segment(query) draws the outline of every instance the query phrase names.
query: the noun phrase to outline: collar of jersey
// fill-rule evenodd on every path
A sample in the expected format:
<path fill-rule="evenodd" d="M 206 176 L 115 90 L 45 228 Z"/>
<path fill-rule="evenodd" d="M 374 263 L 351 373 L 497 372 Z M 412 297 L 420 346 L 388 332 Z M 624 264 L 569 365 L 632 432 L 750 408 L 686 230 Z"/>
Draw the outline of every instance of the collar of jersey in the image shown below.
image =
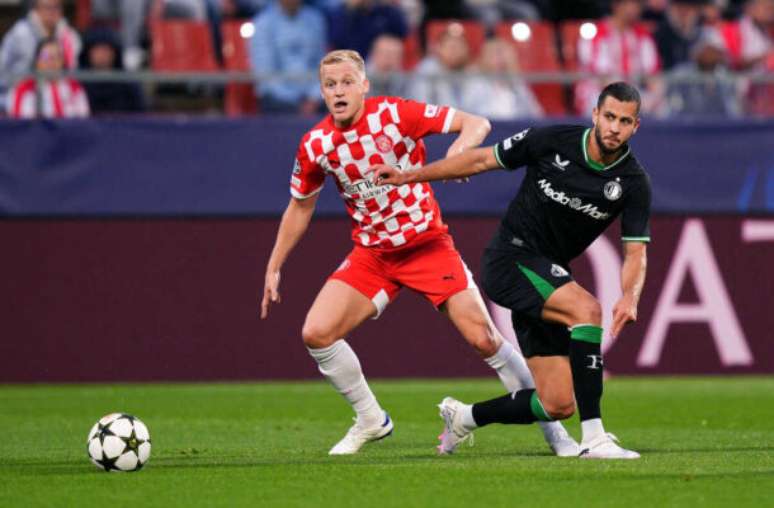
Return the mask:
<path fill-rule="evenodd" d="M 628 156 L 630 152 L 630 148 L 628 146 L 625 152 L 614 162 L 609 165 L 605 166 L 591 159 L 590 158 L 587 151 L 587 143 L 591 128 L 587 128 L 584 133 L 582 139 L 582 151 L 587 165 L 592 169 L 598 171 L 606 171 L 616 166 Z"/>

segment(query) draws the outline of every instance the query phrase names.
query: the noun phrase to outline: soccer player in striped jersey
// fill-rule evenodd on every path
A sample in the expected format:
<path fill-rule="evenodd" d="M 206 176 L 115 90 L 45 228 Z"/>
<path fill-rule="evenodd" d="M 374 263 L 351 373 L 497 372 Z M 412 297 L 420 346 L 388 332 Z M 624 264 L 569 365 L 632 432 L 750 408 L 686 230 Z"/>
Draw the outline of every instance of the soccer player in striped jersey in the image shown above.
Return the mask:
<path fill-rule="evenodd" d="M 425 163 L 425 149 L 422 138 L 432 134 L 459 133 L 446 155 L 456 154 L 479 145 L 490 130 L 488 120 L 443 106 L 424 104 L 395 97 L 365 97 L 369 89 L 361 56 L 352 50 L 331 51 L 320 63 L 321 92 L 330 113 L 302 138 L 291 177 L 291 199 L 281 221 L 275 244 L 267 266 L 261 316 L 266 317 L 271 303 L 279 301 L 280 270 L 292 249 L 307 229 L 326 176 L 332 176 L 352 220 L 354 248 L 323 286 L 307 315 L 302 331 L 303 340 L 323 375 L 354 409 L 357 419 L 344 438 L 329 451 L 332 455 L 356 453 L 366 443 L 388 436 L 394 425 L 368 386 L 356 355 L 344 338 L 368 318 L 377 318 L 404 286 L 418 292 L 445 315 L 496 372 L 509 392 L 534 386 L 524 361 L 511 344 L 503 340 L 491 321 L 476 286 L 444 224 L 431 187 L 425 183 L 395 186 L 377 186 L 371 180 L 368 172 L 370 165 L 381 163 L 399 166 L 406 170 L 417 169 Z M 578 446 L 558 422 L 544 422 L 542 432 L 555 454 L 566 457 L 578 453 Z M 438 451 L 449 454 L 455 448 L 443 439 Z"/>

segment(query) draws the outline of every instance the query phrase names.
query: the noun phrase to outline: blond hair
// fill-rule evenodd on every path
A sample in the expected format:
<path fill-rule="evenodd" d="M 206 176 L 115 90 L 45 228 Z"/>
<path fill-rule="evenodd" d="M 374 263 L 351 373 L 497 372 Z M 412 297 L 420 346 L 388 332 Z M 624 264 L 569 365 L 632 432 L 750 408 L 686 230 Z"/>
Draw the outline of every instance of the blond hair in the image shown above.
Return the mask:
<path fill-rule="evenodd" d="M 357 51 L 344 49 L 345 50 L 335 50 L 330 52 L 324 56 L 320 63 L 318 72 L 321 74 L 323 66 L 347 62 L 353 63 L 358 71 L 365 77 L 365 63 L 363 58 Z"/>

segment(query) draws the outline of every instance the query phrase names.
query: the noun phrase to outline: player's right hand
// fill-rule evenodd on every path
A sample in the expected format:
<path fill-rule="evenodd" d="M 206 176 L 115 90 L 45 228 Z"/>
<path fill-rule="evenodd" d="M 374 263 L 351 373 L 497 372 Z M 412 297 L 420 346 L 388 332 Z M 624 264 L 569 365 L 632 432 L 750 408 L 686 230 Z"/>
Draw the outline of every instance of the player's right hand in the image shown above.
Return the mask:
<path fill-rule="evenodd" d="M 368 170 L 371 175 L 372 183 L 376 185 L 392 185 L 399 186 L 404 184 L 405 176 L 402 171 L 394 167 L 382 164 L 371 165 Z"/>
<path fill-rule="evenodd" d="M 261 319 L 265 319 L 267 317 L 270 304 L 274 302 L 280 302 L 281 298 L 279 293 L 280 271 L 267 271 L 265 278 L 265 283 L 262 302 L 261 305 Z"/>

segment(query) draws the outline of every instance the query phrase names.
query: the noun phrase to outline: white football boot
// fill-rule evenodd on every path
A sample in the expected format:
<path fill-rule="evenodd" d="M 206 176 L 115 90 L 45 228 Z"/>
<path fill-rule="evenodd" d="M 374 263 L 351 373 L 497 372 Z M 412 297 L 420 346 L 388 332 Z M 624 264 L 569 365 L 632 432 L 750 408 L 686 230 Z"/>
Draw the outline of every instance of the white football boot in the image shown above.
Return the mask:
<path fill-rule="evenodd" d="M 472 431 L 465 429 L 462 423 L 462 417 L 461 412 L 463 403 L 450 397 L 445 397 L 438 406 L 440 410 L 440 415 L 444 422 L 444 430 L 438 437 L 440 444 L 436 447 L 440 455 L 453 453 L 458 445 L 464 441 L 470 439 L 470 444 L 473 445 L 473 436 Z"/>
<path fill-rule="evenodd" d="M 580 444 L 581 450 L 579 457 L 589 459 L 636 459 L 640 458 L 640 454 L 634 451 L 625 449 L 618 445 L 618 438 L 614 435 L 610 433 L 603 433 L 588 442 L 584 441 Z"/>
<path fill-rule="evenodd" d="M 553 453 L 559 457 L 575 457 L 579 456 L 581 449 L 580 445 L 571 437 L 563 427 L 559 427 L 555 431 L 554 429 L 548 430 L 544 428 L 541 421 L 541 426 L 544 430 L 544 435 L 545 439 Z"/>
<path fill-rule="evenodd" d="M 356 419 L 354 424 L 343 438 L 329 451 L 329 455 L 348 455 L 357 453 L 363 445 L 369 442 L 380 440 L 392 434 L 394 426 L 390 416 L 384 411 L 384 419 L 383 423 L 368 427 L 364 426 Z"/>

